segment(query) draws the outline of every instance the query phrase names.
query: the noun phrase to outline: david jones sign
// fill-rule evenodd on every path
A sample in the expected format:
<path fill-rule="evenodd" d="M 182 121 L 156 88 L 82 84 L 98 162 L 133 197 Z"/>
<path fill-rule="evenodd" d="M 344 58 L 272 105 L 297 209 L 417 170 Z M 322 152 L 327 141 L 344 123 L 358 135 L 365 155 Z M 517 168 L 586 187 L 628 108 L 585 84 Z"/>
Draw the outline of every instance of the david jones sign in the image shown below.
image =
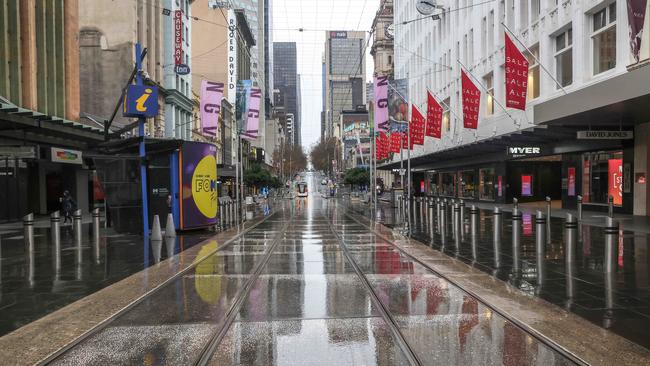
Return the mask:
<path fill-rule="evenodd" d="M 577 131 L 577 139 L 633 139 L 633 131 L 604 131 Z"/>

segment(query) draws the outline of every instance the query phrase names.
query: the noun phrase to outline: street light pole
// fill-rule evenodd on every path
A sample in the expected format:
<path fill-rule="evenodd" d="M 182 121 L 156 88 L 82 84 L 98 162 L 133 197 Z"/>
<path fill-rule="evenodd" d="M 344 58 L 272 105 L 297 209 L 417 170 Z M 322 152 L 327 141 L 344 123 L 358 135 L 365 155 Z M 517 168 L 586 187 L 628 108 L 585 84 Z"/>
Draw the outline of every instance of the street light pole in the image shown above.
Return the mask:
<path fill-rule="evenodd" d="M 149 234 L 148 209 L 148 202 L 147 175 L 145 161 L 146 156 L 145 137 L 145 129 L 146 117 L 138 117 L 138 124 L 139 146 L 140 170 L 142 203 L 143 235 L 145 238 L 145 251 L 149 250 L 147 240 Z M 141 60 L 142 48 L 140 43 L 136 43 L 135 46 L 136 72 L 135 79 L 136 85 L 141 86 L 143 85 L 142 75 L 141 73 L 142 65 Z"/>

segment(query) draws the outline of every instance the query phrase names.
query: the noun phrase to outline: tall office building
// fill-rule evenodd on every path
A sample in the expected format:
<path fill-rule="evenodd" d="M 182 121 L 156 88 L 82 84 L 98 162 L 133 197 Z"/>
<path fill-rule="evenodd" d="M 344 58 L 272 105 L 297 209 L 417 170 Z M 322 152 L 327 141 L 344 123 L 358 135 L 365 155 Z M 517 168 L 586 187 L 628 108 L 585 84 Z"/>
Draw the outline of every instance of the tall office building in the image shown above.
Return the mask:
<path fill-rule="evenodd" d="M 296 46 L 296 42 L 273 42 L 273 58 L 274 80 L 275 88 L 279 90 L 281 97 L 280 99 L 283 100 L 286 113 L 294 115 L 293 124 L 293 128 L 294 136 L 298 138 L 292 140 L 299 144 L 300 128 L 300 118 L 298 102 L 298 94 L 299 90 L 298 85 L 297 65 Z"/>
<path fill-rule="evenodd" d="M 365 106 L 365 49 L 366 41 L 364 32 L 354 31 L 328 31 L 326 35 L 325 54 L 325 99 L 326 119 L 325 134 L 327 138 L 333 136 L 340 139 L 342 134 L 340 116 L 342 110 L 354 110 L 359 106 Z"/>

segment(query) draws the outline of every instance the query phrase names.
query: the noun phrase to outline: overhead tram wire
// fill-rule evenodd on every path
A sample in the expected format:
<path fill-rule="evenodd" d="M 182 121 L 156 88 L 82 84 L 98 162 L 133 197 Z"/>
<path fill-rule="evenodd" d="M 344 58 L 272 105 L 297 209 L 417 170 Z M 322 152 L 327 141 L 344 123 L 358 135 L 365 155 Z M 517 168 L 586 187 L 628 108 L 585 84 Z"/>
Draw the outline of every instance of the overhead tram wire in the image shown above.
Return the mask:
<path fill-rule="evenodd" d="M 482 2 L 462 7 L 460 7 L 443 11 L 439 13 L 407 20 L 397 23 L 395 24 L 398 25 L 406 25 L 415 22 L 423 20 L 430 19 L 433 17 L 442 15 L 462 10 L 479 6 L 494 2 L 495 0 L 489 0 Z"/>

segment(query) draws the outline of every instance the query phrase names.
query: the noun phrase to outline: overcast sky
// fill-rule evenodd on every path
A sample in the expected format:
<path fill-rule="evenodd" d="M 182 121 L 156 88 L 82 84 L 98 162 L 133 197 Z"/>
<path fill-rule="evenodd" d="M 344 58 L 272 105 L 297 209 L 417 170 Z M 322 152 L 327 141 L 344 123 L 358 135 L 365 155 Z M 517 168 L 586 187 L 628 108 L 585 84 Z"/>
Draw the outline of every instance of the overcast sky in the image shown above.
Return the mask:
<path fill-rule="evenodd" d="M 324 52 L 326 30 L 361 30 L 369 32 L 376 12 L 379 6 L 379 0 L 273 0 L 273 42 L 292 41 L 297 43 L 297 52 L 298 72 L 301 76 L 301 98 L 302 143 L 307 153 L 320 137 L 320 114 L 322 107 L 321 97 L 322 69 L 321 62 Z M 367 82 L 371 76 L 374 66 L 369 53 L 371 43 L 369 43 L 366 60 L 366 68 Z M 303 33 L 297 30 L 303 28 Z"/>

